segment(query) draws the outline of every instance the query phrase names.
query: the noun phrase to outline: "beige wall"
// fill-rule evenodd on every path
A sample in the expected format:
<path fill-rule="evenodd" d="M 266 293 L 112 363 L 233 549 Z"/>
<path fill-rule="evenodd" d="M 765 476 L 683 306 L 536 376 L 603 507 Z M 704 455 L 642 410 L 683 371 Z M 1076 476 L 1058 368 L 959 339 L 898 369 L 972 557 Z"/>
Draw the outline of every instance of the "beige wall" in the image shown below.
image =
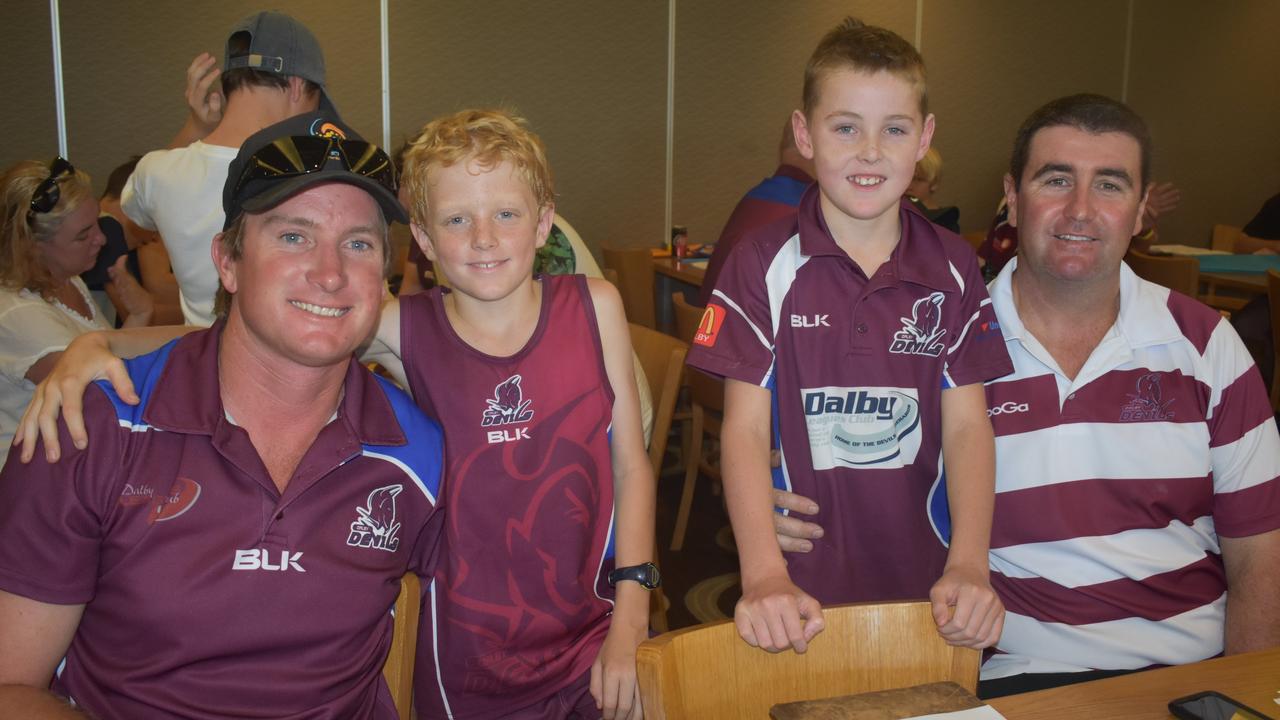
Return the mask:
<path fill-rule="evenodd" d="M 1131 3 L 1108 0 L 1044 3 L 1015 0 L 922 0 L 920 4 L 887 0 L 738 1 L 731 4 L 686 0 L 675 5 L 673 221 L 689 225 L 694 242 L 712 240 L 742 192 L 773 170 L 779 125 L 798 103 L 803 63 L 819 36 L 843 15 L 852 12 L 914 40 L 918 24 L 945 166 L 941 200 L 961 207 L 963 229 L 985 228 L 996 200 L 1014 129 L 1031 108 L 1055 96 L 1085 90 L 1127 96 L 1151 123 L 1157 142 L 1157 174 L 1182 186 L 1185 205 L 1163 224 L 1166 240 L 1202 243 L 1213 221 L 1244 223 L 1264 198 L 1280 189 L 1280 95 L 1275 90 L 1280 51 L 1272 36 L 1280 23 L 1280 5 L 1268 0 L 1208 4 L 1192 0 L 1134 0 L 1126 86 L 1126 30 Z M 390 0 L 391 138 L 396 144 L 434 115 L 473 105 L 505 105 L 524 113 L 547 142 L 558 185 L 559 207 L 592 246 L 658 244 L 665 236 L 668 3 L 604 3 L 576 0 L 548 3 Z M 183 121 L 184 68 L 199 51 L 220 52 L 227 27 L 262 4 L 252 1 L 131 3 L 61 0 L 62 37 L 71 159 L 101 181 L 127 155 L 165 145 Z M 34 2 L 0 4 L 9 60 L 0 74 L 4 136 L 0 164 L 56 152 L 48 5 Z M 326 49 L 332 93 L 349 124 L 380 142 L 382 129 L 378 3 L 337 3 L 332 0 L 278 0 L 272 4 L 307 22 Z"/>
<path fill-rule="evenodd" d="M 1270 0 L 1240 0 L 1210 5 L 1192 0 L 1138 0 L 1135 4 L 1133 47 L 1128 100 L 1149 122 L 1155 141 L 1155 175 L 1175 181 L 1182 191 L 1182 206 L 1160 223 L 1162 242 L 1207 245 L 1213 223 L 1242 225 L 1248 222 L 1266 199 L 1280 191 L 1280 69 L 1280 45 L 1276 37 L 1280 24 L 1280 4 Z"/>

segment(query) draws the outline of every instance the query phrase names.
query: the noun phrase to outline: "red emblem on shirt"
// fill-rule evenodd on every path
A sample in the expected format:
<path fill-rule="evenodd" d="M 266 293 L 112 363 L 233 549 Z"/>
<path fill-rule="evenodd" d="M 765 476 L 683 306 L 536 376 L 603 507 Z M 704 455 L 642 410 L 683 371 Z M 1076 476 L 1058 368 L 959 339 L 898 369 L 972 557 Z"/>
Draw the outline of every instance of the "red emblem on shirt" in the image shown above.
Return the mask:
<path fill-rule="evenodd" d="M 147 520 L 148 524 L 170 520 L 183 514 L 195 504 L 201 492 L 201 486 L 195 481 L 188 478 L 178 477 L 173 483 L 167 496 L 154 498 Z"/>
<path fill-rule="evenodd" d="M 723 323 L 726 311 L 723 307 L 713 304 L 708 304 L 700 320 L 693 339 L 696 344 L 710 347 L 714 346 L 719 331 Z"/>

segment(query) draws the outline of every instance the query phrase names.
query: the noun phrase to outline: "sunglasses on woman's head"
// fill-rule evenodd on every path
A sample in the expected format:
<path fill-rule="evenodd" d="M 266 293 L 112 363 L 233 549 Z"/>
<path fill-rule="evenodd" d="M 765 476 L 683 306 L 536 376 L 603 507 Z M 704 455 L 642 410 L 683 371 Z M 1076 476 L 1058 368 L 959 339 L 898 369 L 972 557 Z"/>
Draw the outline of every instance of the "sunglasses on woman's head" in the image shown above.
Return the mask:
<path fill-rule="evenodd" d="M 62 177 L 75 172 L 74 166 L 67 160 L 59 156 L 52 161 L 49 168 L 49 176 L 38 185 L 30 202 L 30 208 L 28 212 L 28 220 L 37 213 L 42 214 L 52 211 L 60 198 L 60 187 L 58 182 Z"/>

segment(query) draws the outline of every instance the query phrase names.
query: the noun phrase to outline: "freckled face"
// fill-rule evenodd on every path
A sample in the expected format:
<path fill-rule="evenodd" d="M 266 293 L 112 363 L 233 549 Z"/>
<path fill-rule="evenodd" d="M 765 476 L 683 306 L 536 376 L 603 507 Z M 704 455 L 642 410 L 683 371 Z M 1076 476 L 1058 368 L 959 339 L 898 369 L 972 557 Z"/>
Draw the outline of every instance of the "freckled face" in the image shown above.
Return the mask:
<path fill-rule="evenodd" d="M 919 90 L 908 80 L 888 72 L 868 73 L 845 68 L 829 70 L 819 78 L 818 102 L 808 117 L 797 111 L 793 117 L 793 128 L 801 155 L 814 161 L 816 177 L 821 188 L 824 212 L 836 211 L 855 220 L 874 220 L 897 211 L 899 201 L 913 179 L 916 162 L 927 152 L 934 128 L 933 116 L 921 117 Z"/>
<path fill-rule="evenodd" d="M 414 235 L 438 271 L 444 273 L 454 291 L 482 300 L 501 300 L 531 281 L 535 250 L 545 243 L 554 214 L 553 207 L 539 207 L 532 190 L 514 165 L 504 160 L 488 168 L 468 158 L 447 167 L 431 166 L 426 187 L 428 214 L 426 227 L 413 226 Z"/>

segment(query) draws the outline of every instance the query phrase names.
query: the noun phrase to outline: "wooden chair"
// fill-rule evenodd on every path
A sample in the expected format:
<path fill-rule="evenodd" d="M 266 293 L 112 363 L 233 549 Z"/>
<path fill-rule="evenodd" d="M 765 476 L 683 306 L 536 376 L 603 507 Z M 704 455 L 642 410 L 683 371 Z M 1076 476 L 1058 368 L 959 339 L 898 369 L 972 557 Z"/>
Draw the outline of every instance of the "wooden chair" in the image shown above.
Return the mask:
<path fill-rule="evenodd" d="M 421 598 L 419 577 L 412 573 L 407 573 L 401 578 L 400 591 L 394 606 L 394 625 L 392 642 L 383 669 L 383 674 L 392 695 L 399 717 L 403 720 L 411 718 L 414 667 Z"/>
<path fill-rule="evenodd" d="M 976 252 L 982 245 L 984 243 L 988 233 L 986 230 L 980 230 L 963 233 L 963 236 L 973 249 Z"/>
<path fill-rule="evenodd" d="M 1217 284 L 1208 279 L 1204 284 L 1204 292 L 1198 297 L 1201 301 L 1212 307 L 1230 312 L 1236 312 L 1243 308 L 1248 302 L 1247 298 L 1219 294 Z M 1237 242 L 1243 232 L 1242 227 L 1215 223 L 1212 230 L 1210 249 L 1234 254 Z"/>
<path fill-rule="evenodd" d="M 1267 272 L 1268 290 L 1268 300 L 1270 312 L 1272 337 L 1273 346 L 1276 350 L 1270 397 L 1273 411 L 1280 412 L 1280 272 L 1270 268 Z"/>
<path fill-rule="evenodd" d="M 653 289 L 654 285 L 654 272 L 651 252 L 648 248 L 632 249 L 602 248 L 605 266 L 617 272 L 617 285 L 623 298 L 624 308 L 629 322 L 635 323 L 651 329 L 656 327 L 656 322 Z"/>
<path fill-rule="evenodd" d="M 773 654 L 750 646 L 739 637 L 733 621 L 727 620 L 672 631 L 641 643 L 637 653 L 638 675 L 646 718 L 661 720 L 696 718 L 703 720 L 738 720 L 742 718 L 765 718 L 774 704 L 904 687 L 931 682 L 953 681 L 973 693 L 977 685 L 980 651 L 949 646 L 938 636 L 928 601 L 833 606 L 824 609 L 825 630 L 811 642 L 805 655 L 789 651 Z"/>
<path fill-rule="evenodd" d="M 724 381 L 692 369 L 685 376 L 690 392 L 690 431 L 685 463 L 684 481 L 670 548 L 673 552 L 681 550 L 687 530 L 695 488 L 699 472 L 705 473 L 718 483 L 721 478 L 717 452 L 703 453 L 704 434 L 719 440 L 723 415 Z M 690 342 L 702 319 L 705 308 L 688 304 L 681 292 L 671 294 L 678 336 Z"/>
<path fill-rule="evenodd" d="M 1215 224 L 1212 229 L 1210 249 L 1234 254 L 1236 242 L 1243 233 L 1243 229 L 1238 226 L 1219 224 Z"/>
<path fill-rule="evenodd" d="M 1149 281 L 1180 292 L 1194 298 L 1199 295 L 1199 263 L 1195 258 L 1180 256 L 1155 256 L 1132 249 L 1126 254 L 1125 261 L 1138 276 Z"/>
<path fill-rule="evenodd" d="M 649 459 L 656 480 L 660 476 L 676 400 L 680 386 L 687 346 L 684 342 L 665 334 L 634 323 L 629 323 L 632 345 L 644 371 L 654 403 L 653 407 L 654 427 L 649 446 Z M 651 626 L 656 631 L 665 632 L 668 626 L 666 616 L 667 599 L 660 587 L 652 593 L 650 618 Z M 655 541 L 654 562 L 658 561 L 657 545 Z"/>

